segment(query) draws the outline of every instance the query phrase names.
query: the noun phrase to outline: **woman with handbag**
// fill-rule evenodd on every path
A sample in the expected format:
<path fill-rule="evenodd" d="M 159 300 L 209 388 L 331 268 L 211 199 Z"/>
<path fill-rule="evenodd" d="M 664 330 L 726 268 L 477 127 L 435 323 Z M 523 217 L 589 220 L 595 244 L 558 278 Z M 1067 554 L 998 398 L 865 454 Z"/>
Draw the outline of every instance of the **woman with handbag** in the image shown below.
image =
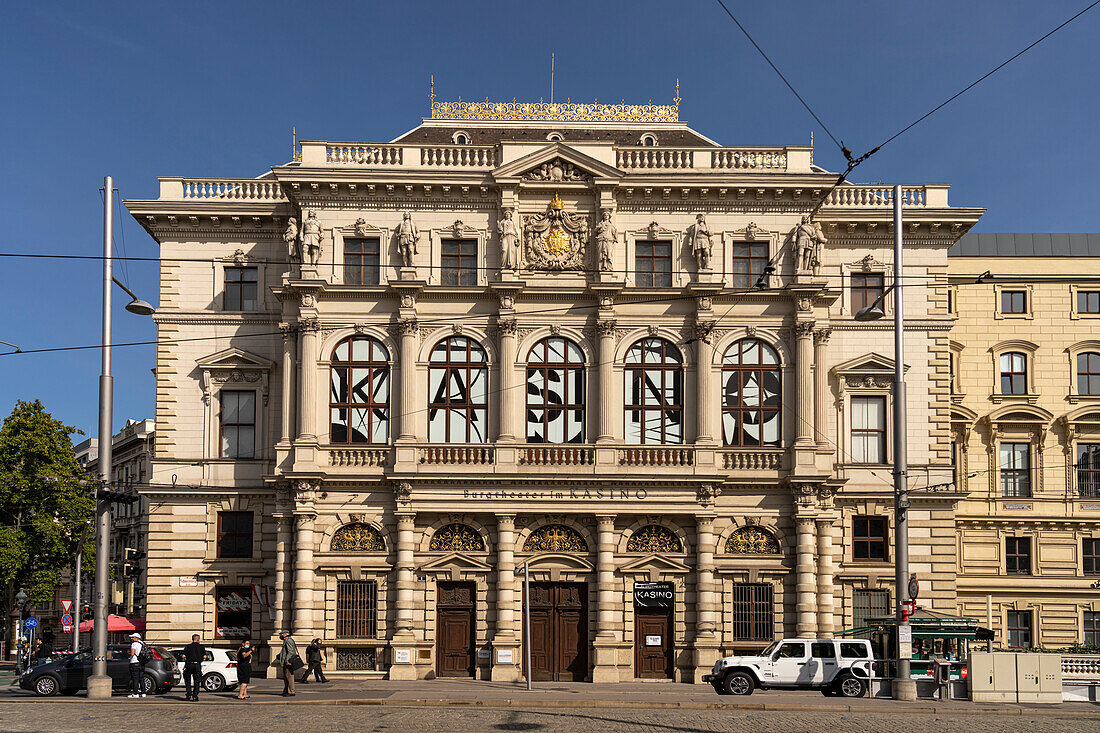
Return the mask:
<path fill-rule="evenodd" d="M 288 632 L 282 631 L 279 636 L 283 643 L 282 650 L 279 656 L 284 678 L 284 690 L 281 696 L 294 696 L 295 672 L 305 666 L 297 651 L 296 644 Z"/>

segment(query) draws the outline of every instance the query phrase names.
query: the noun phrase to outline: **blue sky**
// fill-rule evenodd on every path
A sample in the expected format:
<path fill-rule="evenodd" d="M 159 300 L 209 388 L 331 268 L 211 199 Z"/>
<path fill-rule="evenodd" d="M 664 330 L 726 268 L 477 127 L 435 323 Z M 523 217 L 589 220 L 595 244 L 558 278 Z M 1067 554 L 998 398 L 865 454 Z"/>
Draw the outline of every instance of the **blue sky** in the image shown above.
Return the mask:
<path fill-rule="evenodd" d="M 429 74 L 441 99 L 535 99 L 549 95 L 549 58 L 556 53 L 556 98 L 669 102 L 680 78 L 682 119 L 723 145 L 806 144 L 814 131 L 817 164 L 843 169 L 841 155 L 713 0 L 609 2 L 315 2 L 17 2 L 6 4 L 0 38 L 5 176 L 0 177 L 4 252 L 100 254 L 102 207 L 98 190 L 109 173 L 125 198 L 155 198 L 157 175 L 254 176 L 290 157 L 292 125 L 303 139 L 388 141 L 416 124 L 426 112 Z M 1097 8 L 886 148 L 856 172 L 854 180 L 896 183 L 950 183 L 952 204 L 989 208 L 975 231 L 1097 231 L 1092 167 L 1100 157 L 1095 47 L 1100 25 Z M 1088 4 L 1057 1 L 767 3 L 726 1 L 837 136 L 858 153 L 873 146 Z M 0 258 L 4 317 L 0 339 L 28 348 L 99 343 L 100 263 Z M 95 434 L 99 355 L 97 350 L 0 357 L 0 413 L 7 415 L 16 400 L 39 398 L 61 419 Z M 115 349 L 115 424 L 152 415 L 152 346 Z M 126 215 L 115 239 L 118 254 L 157 256 L 157 245 Z M 117 293 L 115 342 L 152 339 L 152 322 L 121 310 L 126 298 Z M 130 263 L 115 273 L 146 299 L 156 300 L 156 263 Z"/>

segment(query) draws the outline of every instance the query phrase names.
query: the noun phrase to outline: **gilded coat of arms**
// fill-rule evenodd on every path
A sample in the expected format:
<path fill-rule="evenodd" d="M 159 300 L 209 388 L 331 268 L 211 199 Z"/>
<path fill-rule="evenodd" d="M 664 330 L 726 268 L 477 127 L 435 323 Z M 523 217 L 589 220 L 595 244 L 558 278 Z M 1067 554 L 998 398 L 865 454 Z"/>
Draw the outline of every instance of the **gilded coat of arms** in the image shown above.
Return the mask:
<path fill-rule="evenodd" d="M 547 213 L 527 216 L 524 220 L 524 231 L 526 262 L 528 269 L 556 270 L 579 270 L 584 268 L 585 248 L 589 235 L 588 221 L 585 216 L 572 214 L 564 211 L 564 203 L 556 193 L 548 205 Z"/>

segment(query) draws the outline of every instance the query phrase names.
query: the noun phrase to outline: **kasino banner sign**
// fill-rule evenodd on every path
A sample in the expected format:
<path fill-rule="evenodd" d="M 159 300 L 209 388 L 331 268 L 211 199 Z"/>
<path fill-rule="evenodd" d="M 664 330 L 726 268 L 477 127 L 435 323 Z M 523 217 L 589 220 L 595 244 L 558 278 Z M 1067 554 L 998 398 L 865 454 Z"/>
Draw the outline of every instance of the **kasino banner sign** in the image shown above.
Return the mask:
<path fill-rule="evenodd" d="M 634 603 L 635 607 L 652 608 L 672 608 L 674 604 L 674 584 L 670 582 L 634 582 Z"/>
<path fill-rule="evenodd" d="M 224 612 L 244 612 L 251 611 L 252 605 L 252 599 L 244 596 L 235 591 L 228 594 L 220 596 L 216 599 L 217 610 Z"/>

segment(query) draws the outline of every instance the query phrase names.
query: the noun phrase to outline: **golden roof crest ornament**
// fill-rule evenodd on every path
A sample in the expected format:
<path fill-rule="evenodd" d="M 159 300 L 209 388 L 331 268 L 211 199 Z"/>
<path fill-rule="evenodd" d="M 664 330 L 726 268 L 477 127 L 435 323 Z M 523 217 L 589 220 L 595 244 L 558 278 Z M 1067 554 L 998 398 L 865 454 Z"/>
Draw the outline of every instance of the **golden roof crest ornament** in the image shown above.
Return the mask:
<path fill-rule="evenodd" d="M 549 208 L 552 209 L 559 210 L 559 211 L 564 209 L 564 202 L 556 192 L 553 197 L 549 203 Z"/>
<path fill-rule="evenodd" d="M 457 102 L 435 101 L 433 80 L 430 96 L 431 119 L 458 120 L 547 121 L 586 122 L 679 122 L 679 84 L 677 79 L 676 96 L 672 105 L 642 104 L 612 104 L 559 102 L 515 102 L 499 102 L 487 101 L 463 102 L 460 96 Z"/>

